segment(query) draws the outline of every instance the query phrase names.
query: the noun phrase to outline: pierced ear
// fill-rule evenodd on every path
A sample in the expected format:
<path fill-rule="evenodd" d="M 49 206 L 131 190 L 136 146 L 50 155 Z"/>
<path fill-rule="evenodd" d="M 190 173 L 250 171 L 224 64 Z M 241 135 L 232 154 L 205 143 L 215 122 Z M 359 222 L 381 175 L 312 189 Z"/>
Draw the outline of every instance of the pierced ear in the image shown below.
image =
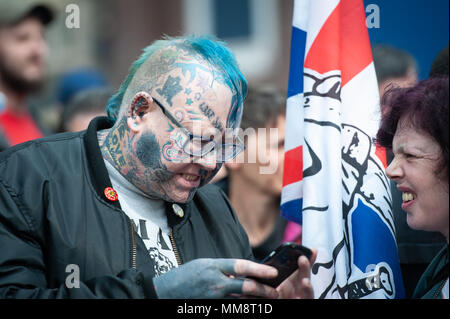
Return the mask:
<path fill-rule="evenodd" d="M 135 132 L 139 131 L 140 125 L 143 121 L 143 117 L 154 108 L 153 103 L 153 99 L 148 93 L 144 92 L 138 92 L 133 98 L 129 107 L 127 118 L 127 122 L 130 129 Z"/>

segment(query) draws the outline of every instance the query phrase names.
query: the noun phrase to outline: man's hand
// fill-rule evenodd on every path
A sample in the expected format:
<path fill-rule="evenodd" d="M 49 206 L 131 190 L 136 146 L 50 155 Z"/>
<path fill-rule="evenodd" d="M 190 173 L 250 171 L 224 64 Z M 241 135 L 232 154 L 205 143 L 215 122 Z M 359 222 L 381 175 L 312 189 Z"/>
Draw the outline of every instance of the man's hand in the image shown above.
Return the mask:
<path fill-rule="evenodd" d="M 278 294 L 277 290 L 269 286 L 258 283 L 255 281 L 244 277 L 250 276 L 262 278 L 273 278 L 277 276 L 278 271 L 273 267 L 256 263 L 251 261 L 240 259 L 196 259 L 153 279 L 153 281 L 156 293 L 159 298 L 177 298 L 181 299 L 198 298 L 223 298 L 231 296 L 235 296 L 244 297 L 248 296 L 266 298 L 277 298 Z"/>
<path fill-rule="evenodd" d="M 314 299 L 314 294 L 310 280 L 310 269 L 315 260 L 317 255 L 317 249 L 312 249 L 313 253 L 309 261 L 305 256 L 300 256 L 298 260 L 299 268 L 290 276 L 279 285 L 276 290 L 278 291 L 280 299 Z"/>

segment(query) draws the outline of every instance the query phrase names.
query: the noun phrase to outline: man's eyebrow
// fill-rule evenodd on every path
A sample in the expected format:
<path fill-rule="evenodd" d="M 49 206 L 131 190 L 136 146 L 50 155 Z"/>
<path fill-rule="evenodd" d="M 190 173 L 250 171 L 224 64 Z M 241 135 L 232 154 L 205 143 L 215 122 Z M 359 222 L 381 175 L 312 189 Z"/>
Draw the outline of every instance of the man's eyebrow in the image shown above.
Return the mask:
<path fill-rule="evenodd" d="M 199 107 L 200 111 L 206 116 L 214 127 L 215 128 L 221 132 L 225 131 L 224 130 L 223 125 L 220 120 L 218 116 L 216 116 L 215 112 L 211 108 L 210 106 L 203 102 L 199 105 Z"/>
<path fill-rule="evenodd" d="M 217 117 L 211 124 L 219 131 L 222 132 L 224 131 L 223 126 L 223 125 Z"/>

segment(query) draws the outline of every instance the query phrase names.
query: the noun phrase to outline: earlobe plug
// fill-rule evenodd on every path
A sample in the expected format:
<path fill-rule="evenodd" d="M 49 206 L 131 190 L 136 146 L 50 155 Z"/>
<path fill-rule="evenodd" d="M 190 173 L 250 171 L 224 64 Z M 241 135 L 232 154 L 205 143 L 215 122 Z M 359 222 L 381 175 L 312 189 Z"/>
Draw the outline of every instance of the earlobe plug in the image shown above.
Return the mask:
<path fill-rule="evenodd" d="M 151 103 L 150 105 L 151 97 L 148 93 L 144 92 L 138 92 L 133 99 L 131 103 L 131 106 L 129 112 L 133 119 L 137 116 L 141 117 L 142 118 L 150 109 Z"/>

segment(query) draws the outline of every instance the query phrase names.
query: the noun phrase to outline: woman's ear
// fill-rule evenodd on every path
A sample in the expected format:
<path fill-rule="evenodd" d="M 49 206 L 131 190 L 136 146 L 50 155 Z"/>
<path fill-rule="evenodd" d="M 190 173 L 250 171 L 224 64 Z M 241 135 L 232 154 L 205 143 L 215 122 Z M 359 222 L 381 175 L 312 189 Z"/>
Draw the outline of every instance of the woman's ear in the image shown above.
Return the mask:
<path fill-rule="evenodd" d="M 147 93 L 142 91 L 135 94 L 130 104 L 127 115 L 127 123 L 130 130 L 136 133 L 140 131 L 144 116 L 154 109 L 153 100 L 151 96 Z"/>

